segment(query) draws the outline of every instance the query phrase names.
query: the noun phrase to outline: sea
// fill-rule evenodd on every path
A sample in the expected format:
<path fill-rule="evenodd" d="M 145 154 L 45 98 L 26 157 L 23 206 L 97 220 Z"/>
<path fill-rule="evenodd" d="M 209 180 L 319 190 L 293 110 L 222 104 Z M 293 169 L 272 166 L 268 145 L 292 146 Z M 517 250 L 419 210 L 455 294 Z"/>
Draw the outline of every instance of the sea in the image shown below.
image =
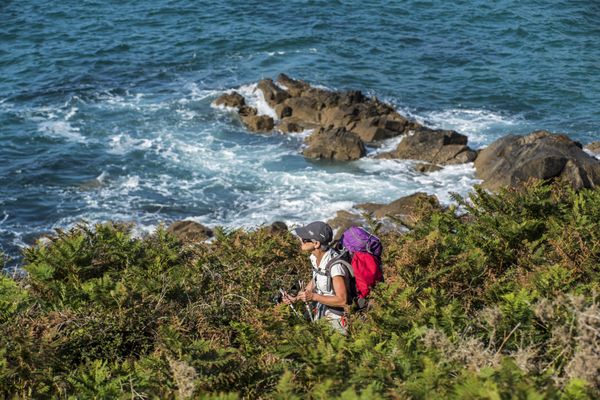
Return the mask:
<path fill-rule="evenodd" d="M 470 146 L 479 150 L 506 134 L 524 134 L 541 129 L 566 134 L 585 145 L 600 138 L 600 0 L 495 0 L 407 0 L 403 1 L 341 0 L 236 1 L 174 0 L 66 0 L 58 2 L 35 0 L 0 0 L 0 248 L 9 266 L 18 264 L 22 250 L 41 237 L 77 224 L 116 221 L 135 223 L 135 235 L 143 235 L 179 219 L 189 219 L 213 227 L 253 229 L 280 220 L 291 226 L 333 217 L 337 211 L 365 202 L 389 202 L 418 191 L 436 195 L 444 205 L 452 202 L 452 192 L 466 196 L 478 182 L 472 164 L 450 166 L 428 175 L 415 172 L 414 161 L 380 160 L 372 157 L 397 145 L 398 138 L 368 148 L 369 157 L 357 161 L 333 163 L 306 159 L 300 154 L 307 132 L 291 135 L 278 133 L 258 134 L 247 131 L 234 112 L 211 105 L 219 95 L 237 89 L 265 114 L 273 113 L 256 90 L 256 81 L 283 73 L 330 90 L 358 90 L 392 104 L 400 113 L 433 128 L 453 129 L 468 136 Z"/>

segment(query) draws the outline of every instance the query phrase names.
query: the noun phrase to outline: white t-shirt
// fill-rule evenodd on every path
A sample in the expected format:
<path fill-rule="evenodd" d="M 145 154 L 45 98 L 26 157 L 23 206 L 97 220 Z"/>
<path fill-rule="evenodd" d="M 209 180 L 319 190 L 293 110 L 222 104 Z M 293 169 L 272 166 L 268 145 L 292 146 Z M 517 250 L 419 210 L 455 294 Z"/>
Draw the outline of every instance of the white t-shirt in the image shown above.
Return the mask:
<path fill-rule="evenodd" d="M 325 296 L 334 296 L 335 294 L 332 282 L 329 292 L 327 289 L 328 280 L 328 276 L 319 274 L 313 270 L 313 279 L 317 278 L 315 282 L 316 293 Z M 337 255 L 331 248 L 322 258 L 320 264 L 317 266 L 316 256 L 311 254 L 310 259 L 314 268 L 326 274 L 326 266 L 331 259 Z M 345 268 L 337 262 L 331 269 L 331 277 L 338 276 L 344 277 L 345 283 L 347 280 Z M 338 319 L 342 317 L 333 313 L 328 310 L 327 309 L 325 316 L 332 319 Z"/>

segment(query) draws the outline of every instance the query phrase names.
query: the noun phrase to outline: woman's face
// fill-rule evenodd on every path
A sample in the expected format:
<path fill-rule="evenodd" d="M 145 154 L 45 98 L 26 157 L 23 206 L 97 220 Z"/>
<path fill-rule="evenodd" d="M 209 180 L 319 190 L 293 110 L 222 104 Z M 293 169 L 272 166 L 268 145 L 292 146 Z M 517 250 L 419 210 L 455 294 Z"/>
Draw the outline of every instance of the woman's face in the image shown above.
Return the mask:
<path fill-rule="evenodd" d="M 311 252 L 317 248 L 317 246 L 318 242 L 315 242 L 309 239 L 300 239 L 301 243 L 301 250 L 307 252 Z"/>

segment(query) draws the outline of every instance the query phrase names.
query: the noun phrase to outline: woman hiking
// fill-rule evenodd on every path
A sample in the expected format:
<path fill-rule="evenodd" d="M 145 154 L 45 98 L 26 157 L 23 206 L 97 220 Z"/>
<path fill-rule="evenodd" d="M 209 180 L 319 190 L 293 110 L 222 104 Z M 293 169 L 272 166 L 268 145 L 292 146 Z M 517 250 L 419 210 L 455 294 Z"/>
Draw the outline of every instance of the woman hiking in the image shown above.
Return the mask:
<path fill-rule="evenodd" d="M 347 319 L 345 313 L 345 307 L 348 303 L 350 295 L 350 283 L 351 273 L 341 260 L 335 261 L 339 255 L 330 245 L 333 238 L 332 228 L 326 223 L 319 221 L 315 221 L 303 227 L 296 228 L 295 233 L 300 238 L 302 251 L 309 253 L 313 271 L 313 276 L 309 284 L 296 297 L 286 294 L 283 298 L 284 303 L 289 304 L 295 301 L 302 301 L 306 303 L 316 302 L 316 311 L 311 319 L 317 320 L 323 318 L 327 319 L 336 330 L 343 334 L 347 334 Z"/>

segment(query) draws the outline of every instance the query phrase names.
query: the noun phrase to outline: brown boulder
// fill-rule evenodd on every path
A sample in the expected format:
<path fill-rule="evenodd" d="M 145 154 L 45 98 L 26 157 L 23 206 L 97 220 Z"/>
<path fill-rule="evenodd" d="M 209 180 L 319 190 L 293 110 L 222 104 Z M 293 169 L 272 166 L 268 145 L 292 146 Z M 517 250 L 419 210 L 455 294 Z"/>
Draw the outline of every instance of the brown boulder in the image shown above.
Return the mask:
<path fill-rule="evenodd" d="M 366 222 L 364 217 L 358 214 L 354 213 L 345 210 L 341 210 L 336 213 L 336 216 L 327 222 L 332 228 L 335 232 L 334 239 L 335 240 L 339 239 L 345 230 L 346 230 L 352 226 L 364 226 Z"/>
<path fill-rule="evenodd" d="M 437 165 L 428 163 L 417 163 L 414 167 L 416 171 L 423 173 L 435 172 L 440 170 L 443 168 Z"/>
<path fill-rule="evenodd" d="M 246 104 L 243 96 L 238 93 L 234 91 L 235 92 L 223 94 L 214 101 L 214 105 L 235 108 L 239 110 Z"/>
<path fill-rule="evenodd" d="M 291 96 L 284 90 L 278 86 L 270 79 L 263 79 L 258 82 L 257 87 L 259 89 L 262 91 L 266 102 L 273 108 Z"/>
<path fill-rule="evenodd" d="M 268 132 L 273 130 L 274 126 L 274 120 L 270 116 L 262 115 L 248 115 L 246 116 L 241 116 L 242 121 L 249 130 L 256 132 Z"/>
<path fill-rule="evenodd" d="M 411 135 L 405 137 L 400 143 L 398 147 L 393 153 L 396 158 L 420 160 L 435 164 L 443 165 L 463 163 L 472 161 L 477 157 L 477 152 L 466 146 L 467 141 L 467 137 L 454 131 L 440 130 L 434 130 L 426 128 L 421 128 Z"/>
<path fill-rule="evenodd" d="M 518 186 L 531 179 L 546 179 L 557 178 L 566 180 L 576 189 L 592 187 L 600 183 L 600 161 L 582 150 L 581 144 L 573 141 L 564 135 L 553 134 L 546 131 L 537 131 L 525 136 L 508 135 L 498 140 L 480 152 L 475 162 L 476 176 L 484 181 L 482 186 L 493 191 L 505 186 Z"/>
<path fill-rule="evenodd" d="M 366 152 L 364 144 L 360 138 L 354 134 L 342 128 L 328 130 L 321 128 L 307 139 L 307 148 L 304 149 L 303 154 L 306 158 L 346 161 L 355 160 L 365 156 Z"/>
<path fill-rule="evenodd" d="M 284 104 L 291 109 L 291 116 L 292 116 L 302 121 L 315 124 L 319 124 L 318 117 L 317 103 L 315 99 L 306 97 L 293 97 L 286 100 Z"/>
<path fill-rule="evenodd" d="M 411 195 L 400 198 L 388 204 L 367 203 L 355 206 L 358 208 L 364 209 L 371 213 L 375 218 L 380 220 L 387 217 L 398 221 L 402 224 L 408 227 L 414 226 L 423 216 L 434 210 L 442 209 L 436 196 L 419 192 Z"/>
<path fill-rule="evenodd" d="M 292 108 L 287 105 L 283 103 L 279 104 L 277 104 L 274 108 L 276 114 L 279 119 L 280 119 L 293 116 L 292 115 Z"/>
<path fill-rule="evenodd" d="M 292 133 L 301 132 L 308 129 L 314 129 L 318 126 L 314 124 L 309 124 L 294 117 L 287 117 L 280 120 L 276 127 L 280 131 L 284 133 Z"/>
<path fill-rule="evenodd" d="M 183 220 L 185 221 L 177 221 L 171 224 L 167 229 L 168 233 L 169 232 L 182 241 L 193 242 L 203 241 L 213 236 L 213 231 L 209 228 L 203 225 L 193 221 Z"/>
<path fill-rule="evenodd" d="M 288 76 L 284 74 L 280 74 L 277 78 L 277 82 L 284 86 L 289 94 L 293 97 L 297 97 L 301 96 L 303 91 L 310 89 L 310 85 L 304 81 L 298 80 L 293 79 Z"/>
<path fill-rule="evenodd" d="M 355 133 L 364 141 L 368 143 L 380 140 L 391 138 L 402 134 L 405 126 L 406 122 L 402 123 L 401 121 L 388 119 L 384 116 L 382 117 L 373 117 L 366 119 L 359 120 L 350 130 Z"/>
<path fill-rule="evenodd" d="M 288 227 L 286 223 L 282 221 L 276 221 L 267 227 L 267 228 L 270 233 L 275 234 L 280 234 L 288 232 Z"/>
<path fill-rule="evenodd" d="M 593 142 L 585 146 L 585 149 L 595 154 L 600 154 L 600 141 L 595 141 L 597 142 Z"/>

